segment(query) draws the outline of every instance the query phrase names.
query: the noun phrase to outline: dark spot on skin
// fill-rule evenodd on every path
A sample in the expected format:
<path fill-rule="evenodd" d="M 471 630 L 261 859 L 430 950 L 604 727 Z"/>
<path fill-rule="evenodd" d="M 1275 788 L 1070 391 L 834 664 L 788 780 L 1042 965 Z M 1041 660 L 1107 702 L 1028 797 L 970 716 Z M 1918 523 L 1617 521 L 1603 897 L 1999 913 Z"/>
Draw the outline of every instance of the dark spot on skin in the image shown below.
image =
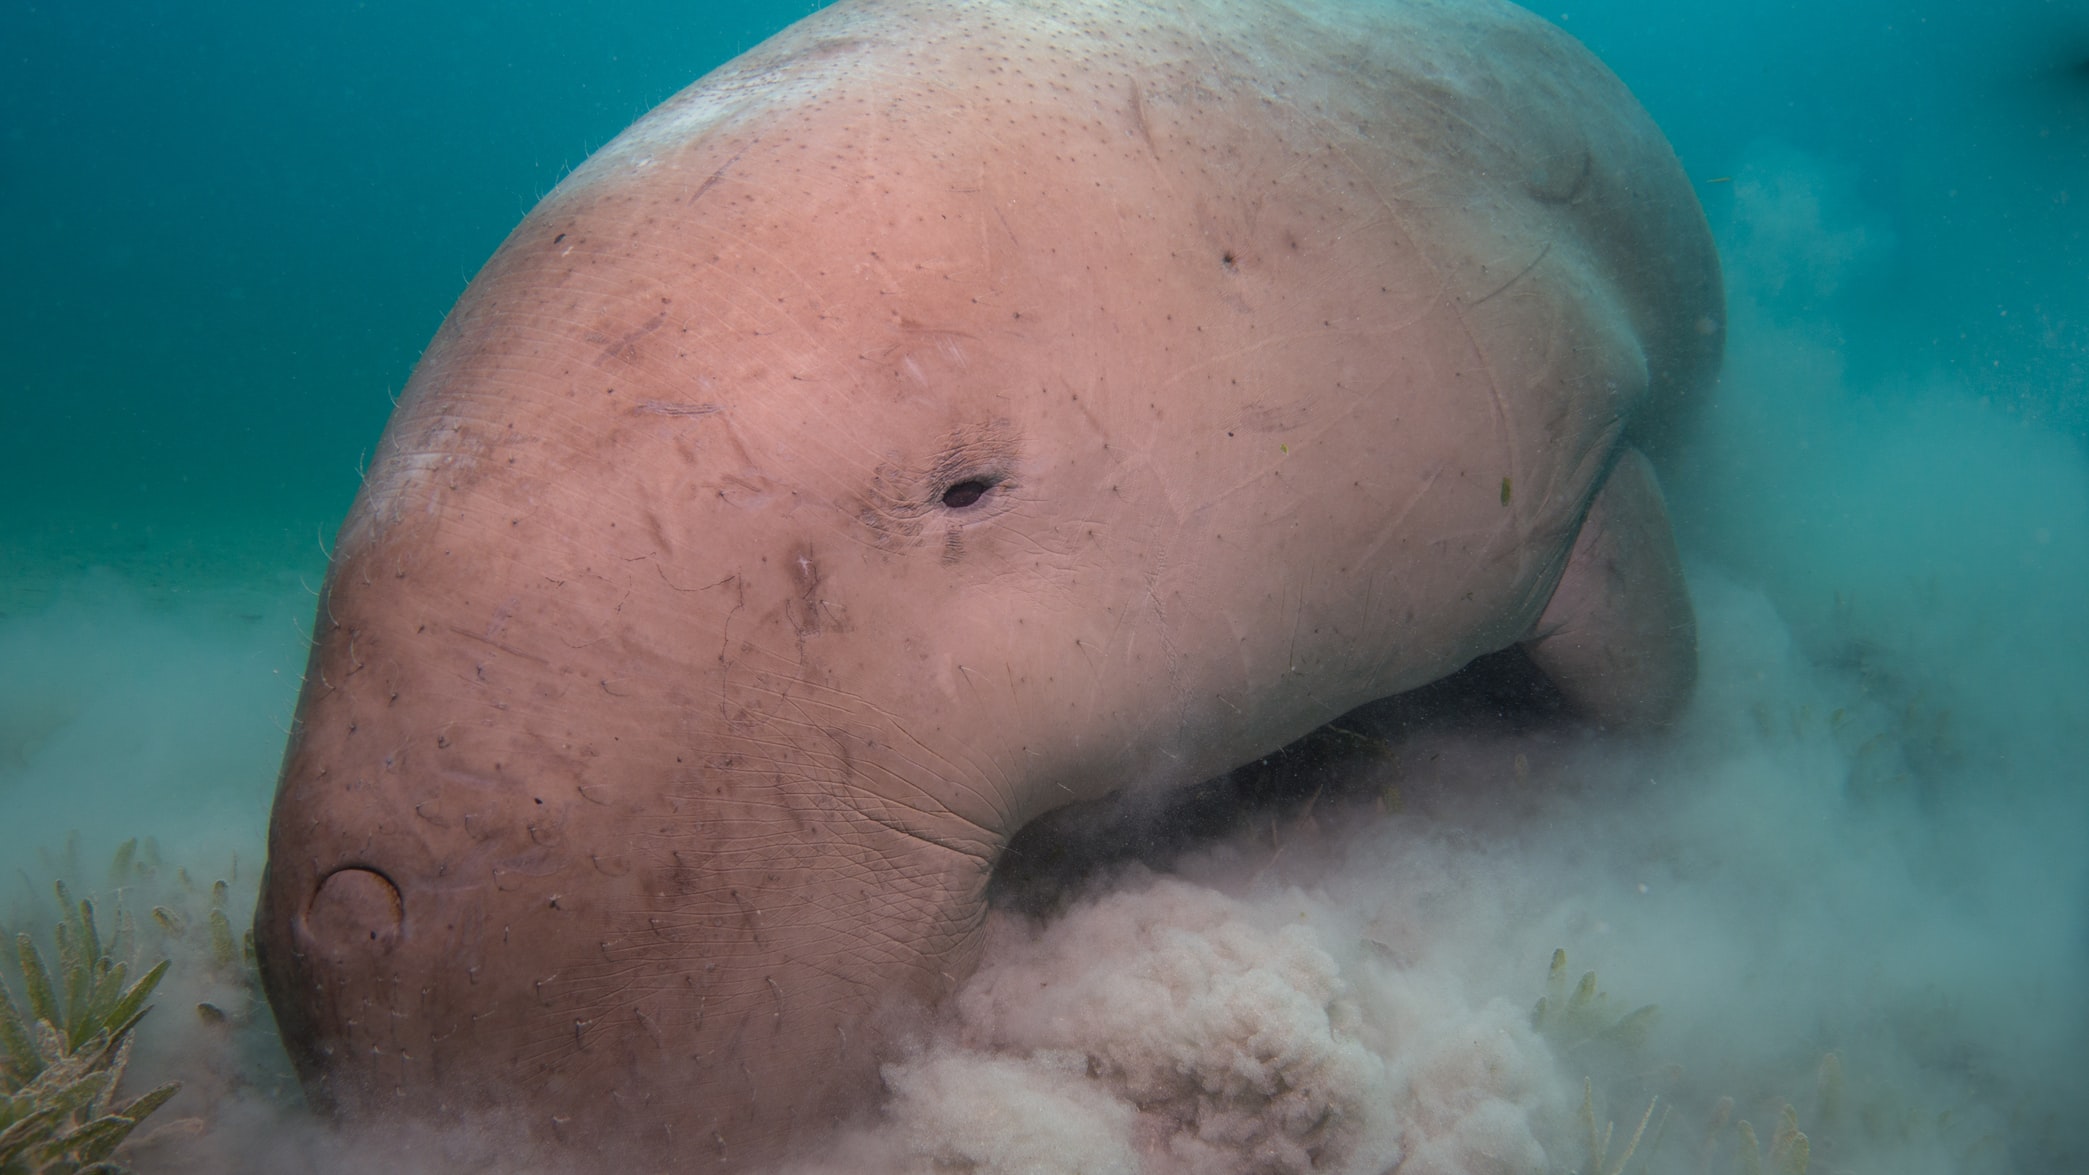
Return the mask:
<path fill-rule="evenodd" d="M 1222 255 L 1221 262 L 1223 267 L 1230 271 L 1236 269 L 1236 256 L 1231 250 L 1227 250 Z"/>
<path fill-rule="evenodd" d="M 672 851 L 673 864 L 667 871 L 667 881 L 677 895 L 687 896 L 702 892 L 704 881 L 703 873 L 698 867 L 684 860 L 681 851 Z"/>

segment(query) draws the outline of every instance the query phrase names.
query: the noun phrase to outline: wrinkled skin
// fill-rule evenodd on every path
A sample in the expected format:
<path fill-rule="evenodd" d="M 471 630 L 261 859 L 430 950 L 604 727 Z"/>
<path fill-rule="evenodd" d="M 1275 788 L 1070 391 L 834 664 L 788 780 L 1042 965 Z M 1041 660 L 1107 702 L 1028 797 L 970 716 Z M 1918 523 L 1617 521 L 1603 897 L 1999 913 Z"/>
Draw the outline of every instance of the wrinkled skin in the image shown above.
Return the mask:
<path fill-rule="evenodd" d="M 1665 143 L 1617 82 L 1563 34 L 1491 0 L 1378 5 L 1195 0 L 1173 9 L 1100 0 L 843 3 L 796 26 L 656 110 L 547 196 L 472 283 L 420 363 L 338 542 L 274 812 L 257 935 L 270 1002 L 314 1099 L 349 1116 L 511 1110 L 536 1140 L 598 1160 L 612 1144 L 704 1169 L 766 1163 L 873 1100 L 891 1025 L 945 997 L 975 964 L 987 877 L 1009 835 L 1043 810 L 1125 786 L 1163 787 L 1218 775 L 1365 701 L 1413 688 L 1518 641 L 1592 720 L 1656 726 L 1687 696 L 1695 666 L 1692 622 L 1653 471 L 1634 445 L 1709 383 L 1721 343 L 1717 266 L 1697 203 Z"/>

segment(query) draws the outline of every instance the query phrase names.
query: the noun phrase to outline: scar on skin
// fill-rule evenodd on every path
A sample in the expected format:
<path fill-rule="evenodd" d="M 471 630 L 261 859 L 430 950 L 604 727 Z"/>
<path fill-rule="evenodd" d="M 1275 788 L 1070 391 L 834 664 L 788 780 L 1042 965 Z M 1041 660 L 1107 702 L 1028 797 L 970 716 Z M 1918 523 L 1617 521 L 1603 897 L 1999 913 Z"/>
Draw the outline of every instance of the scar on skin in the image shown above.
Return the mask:
<path fill-rule="evenodd" d="M 635 405 L 630 411 L 635 414 L 651 414 L 688 417 L 703 417 L 719 413 L 722 409 L 720 405 L 713 403 L 689 403 L 648 400 Z"/>
<path fill-rule="evenodd" d="M 786 561 L 786 567 L 794 586 L 794 597 L 785 603 L 786 614 L 798 636 L 802 638 L 822 635 L 828 629 L 825 622 L 828 612 L 820 593 L 823 577 L 817 552 L 809 545 L 800 544 L 791 551 Z"/>

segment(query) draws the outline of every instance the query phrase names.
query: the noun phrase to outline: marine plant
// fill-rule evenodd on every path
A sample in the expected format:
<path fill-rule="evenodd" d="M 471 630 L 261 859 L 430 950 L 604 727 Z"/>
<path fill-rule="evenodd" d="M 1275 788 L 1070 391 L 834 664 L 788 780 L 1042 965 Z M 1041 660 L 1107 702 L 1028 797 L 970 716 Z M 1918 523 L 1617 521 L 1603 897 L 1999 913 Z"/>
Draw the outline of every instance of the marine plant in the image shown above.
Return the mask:
<path fill-rule="evenodd" d="M 1570 990 L 1566 951 L 1554 951 L 1544 994 L 1532 1009 L 1531 1024 L 1562 1061 L 1573 1055 L 1598 1071 L 1614 1067 L 1610 1063 L 1642 1051 L 1659 1010 L 1648 1004 L 1622 1016 L 1614 1015 L 1593 971 L 1584 972 Z M 1779 1122 L 1765 1153 L 1751 1122 L 1734 1119 L 1735 1099 L 1725 1096 L 1713 1108 L 1695 1168 L 1701 1172 L 1731 1169 L 1739 1175 L 1806 1175 L 1812 1153 L 1809 1138 L 1798 1129 L 1797 1110 L 1788 1102 L 1779 1102 Z M 1617 1123 L 1605 1118 L 1599 1126 L 1595 1077 L 1585 1074 L 1579 1118 L 1582 1161 L 1569 1169 L 1571 1175 L 1648 1175 L 1657 1170 L 1673 1105 L 1664 1105 L 1662 1096 L 1651 1096 L 1630 1135 L 1621 1138 Z M 1843 1097 L 1841 1059 L 1833 1052 L 1824 1055 L 1817 1072 L 1817 1099 L 1824 1115 L 1833 1118 Z M 1730 1168 L 1714 1165 L 1723 1151 L 1731 1158 Z"/>
<path fill-rule="evenodd" d="M 1811 1145 L 1807 1136 L 1798 1130 L 1796 1109 L 1789 1103 L 1783 1104 L 1767 1156 L 1761 1151 L 1754 1128 L 1747 1120 L 1732 1122 L 1733 1100 L 1729 1097 L 1719 1100 L 1705 1136 L 1703 1166 L 1708 1169 L 1730 1122 L 1735 1140 L 1735 1166 L 1741 1175 L 1805 1175 L 1810 1161 Z"/>
<path fill-rule="evenodd" d="M 27 932 L 15 936 L 24 998 L 20 1003 L 7 983 L 0 980 L 0 1175 L 35 1172 L 53 1175 L 109 1175 L 127 1170 L 111 1157 L 137 1125 L 179 1091 L 179 1083 L 167 1083 L 130 1099 L 119 1098 L 119 1087 L 130 1056 L 135 1027 L 149 1009 L 145 1002 L 169 966 L 163 959 L 134 980 L 130 980 L 131 921 L 118 907 L 116 931 L 106 944 L 100 934 L 91 900 L 73 898 L 61 881 L 55 887 L 61 917 L 53 931 L 58 969 L 52 973 Z"/>
<path fill-rule="evenodd" d="M 1594 970 L 1585 972 L 1570 993 L 1567 986 L 1568 966 L 1566 950 L 1555 949 L 1549 970 L 1545 995 L 1539 998 L 1531 1013 L 1531 1024 L 1561 1058 L 1588 1045 L 1605 1046 L 1628 1050 L 1640 1048 L 1659 1015 L 1657 1005 L 1645 1005 L 1619 1018 L 1610 1014 L 1608 994 L 1599 990 Z"/>
<path fill-rule="evenodd" d="M 1592 1079 L 1584 1077 L 1584 1095 L 1580 1115 L 1586 1142 L 1586 1163 L 1576 1175 L 1624 1175 L 1627 1165 L 1638 1151 L 1661 1100 L 1657 1097 L 1650 1099 L 1646 1110 L 1629 1139 L 1624 1142 L 1623 1149 L 1613 1164 L 1609 1155 L 1616 1124 L 1607 1122 L 1599 1133 L 1595 1117 Z M 1654 1136 L 1647 1148 L 1650 1157 L 1658 1149 L 1669 1115 L 1669 1108 L 1663 1108 Z M 1648 1164 L 1643 1160 L 1639 1171 L 1645 1172 Z"/>

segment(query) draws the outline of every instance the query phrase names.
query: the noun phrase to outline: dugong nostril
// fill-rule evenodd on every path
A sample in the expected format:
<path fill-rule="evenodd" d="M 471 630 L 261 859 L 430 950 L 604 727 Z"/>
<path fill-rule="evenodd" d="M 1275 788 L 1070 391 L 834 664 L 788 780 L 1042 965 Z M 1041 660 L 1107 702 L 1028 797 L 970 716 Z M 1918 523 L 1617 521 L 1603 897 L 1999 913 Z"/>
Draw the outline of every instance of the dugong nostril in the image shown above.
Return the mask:
<path fill-rule="evenodd" d="M 403 903 L 397 887 L 382 874 L 365 867 L 343 867 L 324 877 L 307 907 L 304 920 L 306 932 L 316 944 L 336 949 L 350 949 L 373 943 L 387 950 L 397 941 L 403 922 Z"/>

